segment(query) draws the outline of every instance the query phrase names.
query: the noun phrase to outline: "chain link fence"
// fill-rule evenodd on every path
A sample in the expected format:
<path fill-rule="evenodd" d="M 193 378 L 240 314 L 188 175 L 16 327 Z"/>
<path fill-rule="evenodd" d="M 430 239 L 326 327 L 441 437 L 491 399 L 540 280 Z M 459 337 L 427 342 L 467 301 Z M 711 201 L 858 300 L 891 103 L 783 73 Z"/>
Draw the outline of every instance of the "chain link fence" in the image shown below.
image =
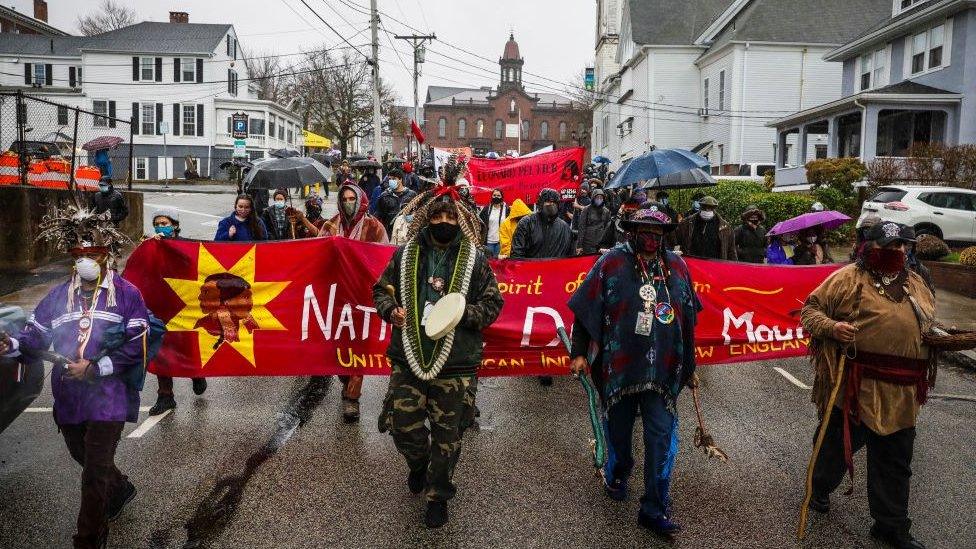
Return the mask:
<path fill-rule="evenodd" d="M 6 92 L 0 95 L 0 185 L 29 185 L 43 187 L 95 190 L 100 176 L 110 176 L 118 186 L 124 181 L 131 189 L 133 128 L 130 121 L 116 118 L 115 101 L 95 101 L 93 111 L 18 92 Z M 114 146 L 99 150 L 84 146 L 97 138 L 101 141 L 116 142 Z"/>

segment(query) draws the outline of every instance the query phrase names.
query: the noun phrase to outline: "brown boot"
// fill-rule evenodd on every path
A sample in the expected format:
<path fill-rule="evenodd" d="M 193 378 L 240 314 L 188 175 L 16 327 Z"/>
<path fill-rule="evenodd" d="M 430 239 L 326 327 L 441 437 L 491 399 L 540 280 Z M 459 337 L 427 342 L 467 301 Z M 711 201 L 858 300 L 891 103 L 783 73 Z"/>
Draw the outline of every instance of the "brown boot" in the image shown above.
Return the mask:
<path fill-rule="evenodd" d="M 343 420 L 347 423 L 354 423 L 358 421 L 360 417 L 360 410 L 359 401 L 357 400 L 343 398 L 342 403 L 342 408 Z"/>

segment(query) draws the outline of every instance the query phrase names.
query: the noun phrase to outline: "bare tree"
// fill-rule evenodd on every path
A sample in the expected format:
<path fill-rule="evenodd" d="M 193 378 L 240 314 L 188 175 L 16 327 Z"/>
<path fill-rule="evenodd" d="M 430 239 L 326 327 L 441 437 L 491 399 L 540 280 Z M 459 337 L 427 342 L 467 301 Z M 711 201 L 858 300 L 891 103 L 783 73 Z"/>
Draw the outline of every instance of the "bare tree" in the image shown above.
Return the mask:
<path fill-rule="evenodd" d="M 594 108 L 597 102 L 597 95 L 595 91 L 587 88 L 585 81 L 586 70 L 584 69 L 576 73 L 565 88 L 565 92 L 573 102 L 573 112 L 572 117 L 573 125 L 578 138 L 583 139 L 583 131 L 589 131 L 592 125 L 593 113 Z M 584 130 L 579 132 L 579 127 Z"/>
<path fill-rule="evenodd" d="M 112 0 L 104 0 L 97 10 L 86 15 L 78 17 L 77 22 L 79 31 L 82 35 L 90 36 L 136 24 L 137 15 L 135 11 L 119 4 Z"/>
<path fill-rule="evenodd" d="M 361 138 L 372 134 L 372 104 L 371 67 L 354 52 L 345 51 L 340 58 L 333 57 L 329 52 L 323 50 L 306 53 L 303 62 L 296 69 L 287 91 L 287 99 L 298 99 L 305 127 L 316 133 L 334 138 L 343 154 L 348 154 L 352 140 L 357 137 Z M 393 94 L 389 86 L 381 82 L 380 93 L 382 111 L 388 113 L 394 100 Z"/>
<path fill-rule="evenodd" d="M 260 98 L 275 102 L 283 101 L 289 84 L 288 78 L 281 75 L 290 69 L 282 61 L 281 57 L 269 52 L 254 52 L 246 61 L 250 77 L 260 86 Z"/>

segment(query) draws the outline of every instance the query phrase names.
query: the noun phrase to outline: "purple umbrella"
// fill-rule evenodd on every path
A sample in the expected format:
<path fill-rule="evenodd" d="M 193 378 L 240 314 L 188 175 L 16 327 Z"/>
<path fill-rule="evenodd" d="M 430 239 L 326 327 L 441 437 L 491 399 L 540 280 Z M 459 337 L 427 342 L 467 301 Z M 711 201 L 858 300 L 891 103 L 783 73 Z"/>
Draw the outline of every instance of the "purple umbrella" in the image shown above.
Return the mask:
<path fill-rule="evenodd" d="M 777 223 L 767 234 L 767 236 L 774 236 L 797 232 L 811 227 L 822 226 L 824 230 L 831 230 L 836 228 L 851 220 L 849 216 L 834 210 L 826 210 L 828 211 L 812 212 L 808 213 Z"/>
<path fill-rule="evenodd" d="M 112 136 L 100 136 L 85 143 L 81 148 L 87 151 L 96 151 L 104 149 L 113 149 L 123 142 L 122 137 Z"/>

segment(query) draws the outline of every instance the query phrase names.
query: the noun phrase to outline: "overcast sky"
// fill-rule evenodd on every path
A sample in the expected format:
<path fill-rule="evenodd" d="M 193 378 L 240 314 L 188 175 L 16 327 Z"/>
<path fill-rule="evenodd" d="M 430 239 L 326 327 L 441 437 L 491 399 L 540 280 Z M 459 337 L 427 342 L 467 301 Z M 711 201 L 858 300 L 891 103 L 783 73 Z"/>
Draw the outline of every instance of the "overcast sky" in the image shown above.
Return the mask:
<path fill-rule="evenodd" d="M 523 79 L 531 91 L 556 92 L 582 68 L 592 64 L 594 42 L 595 0 L 377 0 L 382 22 L 391 34 L 435 34 L 442 40 L 430 46 L 420 82 L 420 103 L 428 85 L 473 87 L 497 85 L 497 60 L 501 55 L 510 29 L 514 31 L 525 65 Z M 299 0 L 242 0 L 224 1 L 202 0 L 116 0 L 138 12 L 139 20 L 168 21 L 168 11 L 187 11 L 192 23 L 229 23 L 234 25 L 247 52 L 293 54 L 306 50 L 345 44 Z M 304 0 L 363 53 L 369 54 L 368 16 L 356 10 L 368 11 L 369 0 Z M 401 104 L 412 104 L 412 78 L 392 49 L 387 35 L 380 31 L 381 76 L 394 84 Z M 77 33 L 77 16 L 98 8 L 102 0 L 48 0 L 50 24 L 73 34 Z M 3 4 L 28 14 L 33 14 L 33 0 L 0 0 Z M 404 63 L 412 72 L 412 52 L 405 42 L 393 39 Z M 292 55 L 283 59 L 294 62 L 299 57 Z M 449 60 L 436 52 L 455 58 Z"/>

